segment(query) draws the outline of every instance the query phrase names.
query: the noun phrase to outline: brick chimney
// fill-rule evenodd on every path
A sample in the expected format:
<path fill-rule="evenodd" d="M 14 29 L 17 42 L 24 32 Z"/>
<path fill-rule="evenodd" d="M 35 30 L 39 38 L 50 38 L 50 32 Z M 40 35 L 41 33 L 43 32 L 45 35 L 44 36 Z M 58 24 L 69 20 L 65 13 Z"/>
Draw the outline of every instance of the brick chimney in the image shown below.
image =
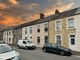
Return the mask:
<path fill-rule="evenodd" d="M 55 12 L 55 14 L 59 14 L 60 13 L 58 9 L 56 9 Z"/>
<path fill-rule="evenodd" d="M 45 17 L 43 13 L 40 13 L 40 19 L 44 19 Z"/>

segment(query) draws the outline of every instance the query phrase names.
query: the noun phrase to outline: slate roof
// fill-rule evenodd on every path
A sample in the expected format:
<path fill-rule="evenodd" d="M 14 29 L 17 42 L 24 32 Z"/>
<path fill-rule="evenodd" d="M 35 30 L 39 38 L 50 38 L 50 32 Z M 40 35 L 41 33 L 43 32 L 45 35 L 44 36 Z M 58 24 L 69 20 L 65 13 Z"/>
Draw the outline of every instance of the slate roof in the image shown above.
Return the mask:
<path fill-rule="evenodd" d="M 46 22 L 53 20 L 61 19 L 61 18 L 73 16 L 79 14 L 80 14 L 80 7 L 70 10 L 62 12 L 58 14 L 56 14 L 46 17 L 43 19 L 38 19 L 30 22 L 24 23 L 20 25 L 19 25 L 12 29 L 17 29 L 28 26 L 34 25 Z"/>
<path fill-rule="evenodd" d="M 71 10 L 65 11 L 61 13 L 53 15 L 52 19 L 48 20 L 50 21 L 51 20 L 55 20 L 63 18 L 72 16 L 80 14 L 80 7 L 76 8 Z"/>

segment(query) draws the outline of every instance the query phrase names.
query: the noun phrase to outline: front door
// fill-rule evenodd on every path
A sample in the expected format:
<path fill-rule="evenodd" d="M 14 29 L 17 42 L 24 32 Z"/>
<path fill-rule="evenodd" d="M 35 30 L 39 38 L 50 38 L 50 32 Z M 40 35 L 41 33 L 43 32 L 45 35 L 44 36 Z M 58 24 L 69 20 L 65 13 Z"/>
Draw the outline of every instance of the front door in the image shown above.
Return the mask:
<path fill-rule="evenodd" d="M 69 35 L 69 48 L 73 50 L 77 49 L 76 48 L 75 43 L 75 35 Z"/>
<path fill-rule="evenodd" d="M 61 45 L 61 35 L 56 35 L 56 43 L 59 45 Z"/>
<path fill-rule="evenodd" d="M 48 43 L 48 36 L 45 36 L 45 44 Z"/>

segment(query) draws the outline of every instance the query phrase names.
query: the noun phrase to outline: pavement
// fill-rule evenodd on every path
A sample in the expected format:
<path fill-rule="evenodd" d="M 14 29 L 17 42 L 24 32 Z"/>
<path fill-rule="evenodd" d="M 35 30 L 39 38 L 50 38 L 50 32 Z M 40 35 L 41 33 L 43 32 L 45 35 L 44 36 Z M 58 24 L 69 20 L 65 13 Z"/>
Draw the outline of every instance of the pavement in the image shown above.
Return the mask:
<path fill-rule="evenodd" d="M 72 51 L 72 54 L 76 55 L 80 55 L 80 52 L 74 51 Z"/>

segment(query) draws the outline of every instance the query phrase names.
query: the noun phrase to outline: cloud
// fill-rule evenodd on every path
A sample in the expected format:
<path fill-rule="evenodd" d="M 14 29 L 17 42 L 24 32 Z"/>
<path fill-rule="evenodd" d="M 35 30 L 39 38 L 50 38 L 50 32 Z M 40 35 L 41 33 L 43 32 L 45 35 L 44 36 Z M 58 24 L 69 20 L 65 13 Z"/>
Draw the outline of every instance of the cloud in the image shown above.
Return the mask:
<path fill-rule="evenodd" d="M 58 2 L 54 4 L 54 2 L 49 6 L 47 7 L 49 8 L 44 9 L 44 12 L 46 16 L 48 16 L 54 14 L 56 9 L 57 9 L 61 12 L 71 9 L 71 7 L 75 5 L 75 3 L 73 2 L 67 3 L 61 2 L 63 1 L 58 1 Z M 50 0 L 49 2 L 52 1 L 54 0 Z"/>
<path fill-rule="evenodd" d="M 32 13 L 32 10 L 39 7 L 39 4 L 37 3 L 31 3 L 29 4 L 20 4 L 15 6 L 11 6 L 8 8 L 6 8 L 7 5 L 2 4 L 0 5 L 3 9 L 4 7 L 4 9 L 0 11 L 0 25 L 9 26 L 13 26 L 24 23 L 25 22 L 31 21 L 38 18 L 38 15 L 37 17 L 38 14 L 36 14 Z M 30 13 L 31 13 L 31 14 L 30 15 Z"/>
<path fill-rule="evenodd" d="M 68 5 L 67 5 L 66 9 L 69 9 L 74 5 L 76 4 L 73 2 L 71 3 Z"/>
<path fill-rule="evenodd" d="M 4 4 L 2 3 L 1 3 L 0 4 L 0 9 L 4 9 L 8 7 Z"/>
<path fill-rule="evenodd" d="M 28 5 L 26 5 L 27 9 L 31 10 L 40 6 L 39 5 L 38 3 L 32 3 Z"/>
<path fill-rule="evenodd" d="M 18 4 L 18 1 L 16 0 L 10 0 L 8 1 L 14 5 Z"/>
<path fill-rule="evenodd" d="M 46 8 L 46 3 L 45 5 L 44 3 L 45 7 L 41 6 L 43 5 L 41 2 L 41 4 L 37 2 L 27 3 L 23 3 L 22 0 L 6 0 L 6 3 L 5 0 L 4 1 L 2 0 L 4 2 L 0 3 L 0 25 L 8 26 L 12 26 L 24 23 L 24 22 L 28 22 L 34 20 L 39 19 L 39 15 L 41 11 L 42 12 L 46 15 L 44 16 L 48 16 L 54 14 L 55 10 L 56 9 L 57 9 L 61 12 L 66 11 L 64 10 L 72 9 L 70 8 L 76 4 L 72 1 L 67 0 L 69 1 L 66 0 L 47 0 L 49 4 L 48 4 Z M 44 10 L 39 10 L 42 9 Z"/>
<path fill-rule="evenodd" d="M 0 21 L 1 26 L 2 25 L 11 26 L 15 26 L 23 22 L 23 21 L 18 18 L 16 18 L 9 16 L 3 15 L 3 18 L 5 19 L 1 20 Z"/>
<path fill-rule="evenodd" d="M 40 7 L 41 6 L 37 3 L 36 3 L 24 4 L 23 3 L 17 6 L 18 7 L 26 10 L 30 10 L 28 11 L 35 9 L 36 7 L 36 9 Z"/>
<path fill-rule="evenodd" d="M 26 19 L 27 21 L 26 22 L 32 21 L 38 19 L 39 19 L 39 14 L 34 14 L 32 15 L 28 15 Z"/>

